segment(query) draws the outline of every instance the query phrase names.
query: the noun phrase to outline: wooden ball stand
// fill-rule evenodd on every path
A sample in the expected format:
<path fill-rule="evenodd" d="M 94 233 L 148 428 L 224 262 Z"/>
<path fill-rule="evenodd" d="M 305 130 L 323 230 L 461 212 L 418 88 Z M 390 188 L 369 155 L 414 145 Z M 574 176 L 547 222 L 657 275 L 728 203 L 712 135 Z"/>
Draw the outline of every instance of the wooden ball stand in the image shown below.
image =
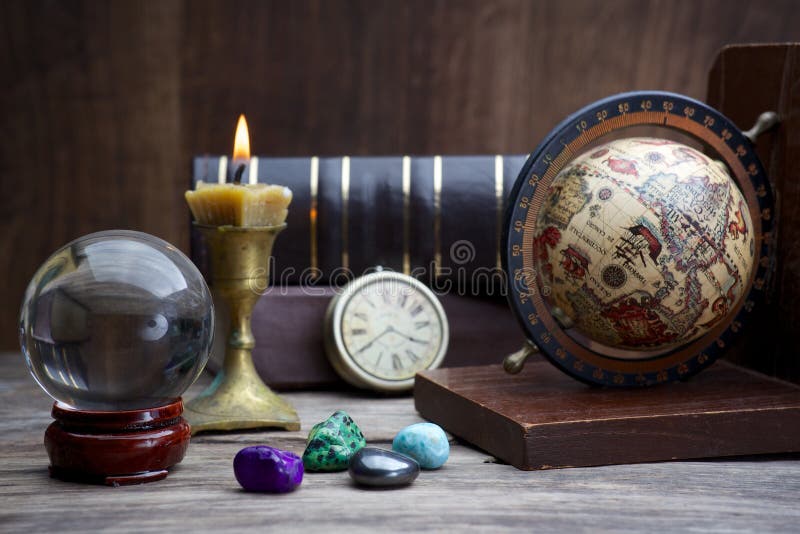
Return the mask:
<path fill-rule="evenodd" d="M 57 402 L 53 404 L 52 415 L 55 420 L 46 430 L 44 441 L 50 460 L 50 477 L 70 481 L 105 484 L 113 486 L 137 484 L 164 479 L 168 473 L 167 469 L 182 461 L 189 443 L 191 432 L 190 425 L 181 417 L 183 410 L 183 400 L 179 399 L 169 404 L 149 409 L 118 411 L 91 411 L 74 409 Z"/>

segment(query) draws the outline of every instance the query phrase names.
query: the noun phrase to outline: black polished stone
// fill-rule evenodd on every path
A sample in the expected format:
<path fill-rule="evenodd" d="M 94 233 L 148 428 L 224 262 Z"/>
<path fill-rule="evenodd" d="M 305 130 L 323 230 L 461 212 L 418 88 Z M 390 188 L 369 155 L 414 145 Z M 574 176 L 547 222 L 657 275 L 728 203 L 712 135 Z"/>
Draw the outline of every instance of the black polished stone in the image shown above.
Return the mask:
<path fill-rule="evenodd" d="M 355 482 L 362 485 L 383 487 L 407 485 L 416 479 L 420 470 L 419 464 L 414 460 L 406 456 L 387 450 L 371 447 L 364 447 L 354 454 L 349 465 L 349 473 Z"/>

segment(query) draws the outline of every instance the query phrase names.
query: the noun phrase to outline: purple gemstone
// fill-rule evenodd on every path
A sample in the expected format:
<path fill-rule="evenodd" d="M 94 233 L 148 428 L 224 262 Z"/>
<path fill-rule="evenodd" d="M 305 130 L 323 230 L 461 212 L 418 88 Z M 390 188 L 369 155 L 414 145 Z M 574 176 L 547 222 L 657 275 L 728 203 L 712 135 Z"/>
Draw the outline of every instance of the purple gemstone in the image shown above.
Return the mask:
<path fill-rule="evenodd" d="M 286 493 L 294 490 L 301 484 L 304 471 L 301 458 L 294 453 L 262 445 L 248 447 L 239 451 L 234 459 L 233 465 L 236 479 L 245 490 L 255 492 Z"/>

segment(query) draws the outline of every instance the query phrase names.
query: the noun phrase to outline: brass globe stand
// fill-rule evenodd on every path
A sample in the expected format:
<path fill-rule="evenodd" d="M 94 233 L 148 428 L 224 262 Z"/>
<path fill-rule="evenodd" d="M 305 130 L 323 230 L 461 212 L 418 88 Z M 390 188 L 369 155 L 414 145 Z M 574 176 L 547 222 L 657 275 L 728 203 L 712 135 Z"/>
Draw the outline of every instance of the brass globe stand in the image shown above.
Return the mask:
<path fill-rule="evenodd" d="M 269 276 L 269 262 L 275 237 L 286 225 L 263 227 L 212 226 L 195 224 L 204 236 L 210 254 L 212 290 L 228 305 L 231 322 L 223 368 L 212 384 L 200 395 L 185 406 L 184 417 L 190 423 L 193 435 L 201 431 L 249 429 L 267 427 L 276 427 L 288 430 L 300 430 L 300 421 L 293 407 L 264 384 L 256 371 L 252 358 L 255 340 L 251 330 L 251 311 L 267 287 Z"/>

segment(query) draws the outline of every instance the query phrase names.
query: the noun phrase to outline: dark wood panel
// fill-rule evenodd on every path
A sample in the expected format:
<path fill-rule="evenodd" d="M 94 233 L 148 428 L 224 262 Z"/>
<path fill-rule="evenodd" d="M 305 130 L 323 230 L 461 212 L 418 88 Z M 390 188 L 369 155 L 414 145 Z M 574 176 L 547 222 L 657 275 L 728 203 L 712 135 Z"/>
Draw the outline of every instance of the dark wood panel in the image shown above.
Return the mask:
<path fill-rule="evenodd" d="M 36 268 L 54 249 L 83 234 L 110 228 L 131 228 L 149 232 L 173 242 L 185 241 L 187 215 L 180 196 L 188 172 L 180 146 L 179 69 L 178 45 L 182 6 L 178 1 L 138 3 L 6 2 L 0 4 L 0 105 L 0 181 L 4 227 L 0 241 L 0 270 L 4 278 L 0 291 L 0 345 L 10 347 L 17 345 L 15 324 L 24 288 Z"/>
<path fill-rule="evenodd" d="M 774 272 L 769 282 L 768 307 L 754 317 L 744 341 L 728 354 L 729 358 L 763 372 L 800 383 L 800 357 L 797 350 L 797 340 L 800 333 L 800 309 L 797 304 L 800 287 L 800 236 L 796 230 L 800 221 L 800 160 L 797 156 L 800 144 L 800 44 L 741 46 L 726 47 L 718 56 L 709 78 L 709 102 L 737 124 L 746 125 L 754 123 L 759 114 L 768 110 L 776 111 L 781 119 L 780 126 L 757 139 L 757 150 L 776 192 L 775 230 L 772 236 L 775 253 Z"/>
<path fill-rule="evenodd" d="M 24 287 L 34 270 L 53 249 L 84 233 L 115 227 L 133 228 L 157 234 L 184 249 L 188 248 L 187 214 L 181 194 L 188 182 L 191 154 L 229 152 L 236 114 L 247 112 L 255 151 L 261 154 L 513 153 L 530 151 L 542 136 L 566 114 L 591 100 L 622 90 L 653 88 L 673 90 L 704 98 L 707 73 L 717 50 L 727 42 L 800 40 L 800 12 L 792 1 L 569 1 L 478 0 L 446 1 L 192 1 L 128 2 L 12 0 L 0 3 L 0 213 L 5 224 L 0 243 L 0 303 L 0 347 L 16 348 L 15 322 Z"/>

